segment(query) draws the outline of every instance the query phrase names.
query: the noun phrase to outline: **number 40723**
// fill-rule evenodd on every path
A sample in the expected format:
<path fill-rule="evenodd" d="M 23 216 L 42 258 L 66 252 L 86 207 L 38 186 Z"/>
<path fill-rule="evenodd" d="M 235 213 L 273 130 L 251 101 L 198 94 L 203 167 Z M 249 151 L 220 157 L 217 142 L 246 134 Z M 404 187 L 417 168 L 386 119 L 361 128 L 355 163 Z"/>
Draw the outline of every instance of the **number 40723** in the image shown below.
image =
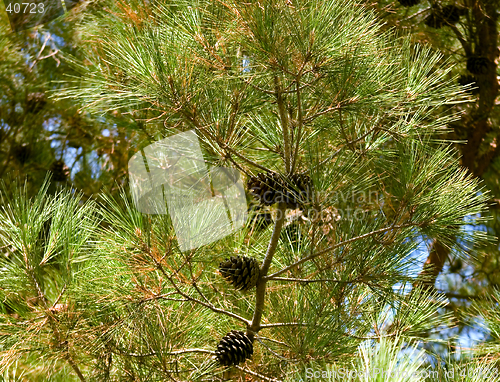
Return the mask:
<path fill-rule="evenodd" d="M 11 3 L 6 6 L 6 11 L 10 13 L 44 13 L 44 4 L 42 3 Z"/>

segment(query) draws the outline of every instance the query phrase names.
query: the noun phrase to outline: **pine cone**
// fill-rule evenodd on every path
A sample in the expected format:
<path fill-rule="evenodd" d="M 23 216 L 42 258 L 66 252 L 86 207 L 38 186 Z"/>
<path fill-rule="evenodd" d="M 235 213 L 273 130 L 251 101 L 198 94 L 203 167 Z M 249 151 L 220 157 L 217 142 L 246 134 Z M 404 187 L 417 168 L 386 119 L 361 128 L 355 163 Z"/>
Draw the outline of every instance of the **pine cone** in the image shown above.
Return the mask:
<path fill-rule="evenodd" d="M 438 29 L 442 27 L 444 23 L 444 20 L 439 12 L 435 11 L 434 11 L 424 19 L 424 24 L 432 28 Z"/>
<path fill-rule="evenodd" d="M 426 25 L 432 28 L 438 29 L 445 25 L 450 24 L 454 24 L 458 22 L 460 18 L 466 11 L 454 5 L 447 5 L 443 7 L 434 8 L 431 13 L 424 21 Z"/>
<path fill-rule="evenodd" d="M 259 199 L 260 202 L 265 205 L 271 205 L 275 203 L 277 192 L 278 187 L 279 189 L 278 180 L 278 174 L 274 173 L 260 173 L 255 176 L 250 178 L 247 183 L 247 186 L 251 194 Z"/>
<path fill-rule="evenodd" d="M 219 270 L 222 276 L 238 290 L 246 291 L 251 289 L 256 286 L 260 272 L 259 262 L 254 258 L 235 256 L 234 256 L 220 263 Z"/>
<path fill-rule="evenodd" d="M 461 86 L 471 85 L 475 87 L 471 89 L 470 88 L 470 93 L 474 95 L 475 95 L 479 93 L 478 85 L 476 80 L 474 76 L 469 74 L 465 74 L 467 75 L 460 75 L 458 82 Z"/>
<path fill-rule="evenodd" d="M 46 98 L 45 93 L 35 92 L 37 93 L 29 93 L 27 96 L 26 104 L 27 108 L 28 111 L 32 113 L 36 113 L 43 109 L 47 102 Z"/>
<path fill-rule="evenodd" d="M 450 264 L 449 268 L 449 272 L 454 273 L 456 273 L 462 269 L 463 265 L 463 264 L 462 260 L 458 258 L 454 262 Z"/>
<path fill-rule="evenodd" d="M 401 5 L 406 7 L 410 7 L 416 5 L 421 1 L 419 0 L 398 0 Z"/>
<path fill-rule="evenodd" d="M 216 358 L 221 366 L 233 366 L 241 363 L 252 356 L 253 352 L 253 345 L 251 340 L 244 332 L 233 330 L 222 338 L 217 347 L 216 354 Z"/>
<path fill-rule="evenodd" d="M 291 177 L 292 189 L 286 191 L 287 199 L 286 198 L 287 205 L 293 208 L 297 208 L 303 202 L 309 200 L 309 193 L 311 189 L 311 180 L 309 176 L 305 174 L 293 174 Z"/>
<path fill-rule="evenodd" d="M 440 15 L 441 13 L 444 22 L 450 24 L 454 24 L 458 22 L 460 18 L 460 16 L 464 14 L 464 10 L 454 5 L 445 5 L 440 11 Z"/>
<path fill-rule="evenodd" d="M 28 144 L 24 143 L 22 144 L 15 144 L 12 149 L 13 156 L 16 158 L 19 163 L 24 164 L 26 163 L 31 155 L 32 151 L 30 146 Z"/>
<path fill-rule="evenodd" d="M 486 74 L 489 64 L 490 66 L 490 61 L 488 58 L 481 56 L 476 55 L 469 57 L 467 60 L 467 70 L 473 74 L 478 75 Z"/>
<path fill-rule="evenodd" d="M 309 176 L 305 174 L 293 174 L 288 181 L 276 173 L 259 173 L 258 175 L 250 178 L 246 184 L 251 194 L 258 198 L 261 203 L 265 205 L 271 205 L 280 202 L 285 202 L 288 208 L 295 208 L 299 207 L 301 203 L 307 200 L 309 190 L 310 190 L 311 181 Z"/>
<path fill-rule="evenodd" d="M 66 181 L 69 175 L 69 169 L 62 160 L 57 160 L 51 165 L 50 170 L 52 172 L 54 181 Z"/>

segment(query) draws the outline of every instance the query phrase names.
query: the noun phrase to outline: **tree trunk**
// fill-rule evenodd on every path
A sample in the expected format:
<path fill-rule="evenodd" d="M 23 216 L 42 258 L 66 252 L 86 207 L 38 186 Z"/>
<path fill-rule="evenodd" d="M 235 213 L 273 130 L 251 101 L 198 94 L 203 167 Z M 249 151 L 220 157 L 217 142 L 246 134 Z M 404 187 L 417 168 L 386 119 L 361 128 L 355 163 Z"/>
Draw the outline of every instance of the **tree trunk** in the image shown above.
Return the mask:
<path fill-rule="evenodd" d="M 486 150 L 482 150 L 487 136 L 492 130 L 490 116 L 495 105 L 495 100 L 498 95 L 499 86 L 497 76 L 497 59 L 499 55 L 497 22 L 498 18 L 496 1 L 471 1 L 472 15 L 476 30 L 476 43 L 474 53 L 467 49 L 463 49 L 475 55 L 488 58 L 490 63 L 482 74 L 476 75 L 476 79 L 479 89 L 479 98 L 474 108 L 462 118 L 460 125 L 467 131 L 467 143 L 461 146 L 462 164 L 474 176 L 481 177 L 487 170 L 492 161 L 500 154 L 500 135 L 496 136 L 489 144 Z M 418 276 L 415 285 L 422 284 L 427 287 L 433 287 L 437 277 L 442 270 L 450 252 L 450 248 L 435 240 L 422 270 Z"/>

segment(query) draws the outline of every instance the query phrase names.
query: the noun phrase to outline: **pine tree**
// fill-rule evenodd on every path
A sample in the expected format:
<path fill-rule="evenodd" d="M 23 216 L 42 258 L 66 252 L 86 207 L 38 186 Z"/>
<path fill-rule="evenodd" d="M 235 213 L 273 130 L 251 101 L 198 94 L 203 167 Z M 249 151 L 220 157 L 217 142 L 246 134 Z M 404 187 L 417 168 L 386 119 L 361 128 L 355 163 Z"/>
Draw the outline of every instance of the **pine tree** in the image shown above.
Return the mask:
<path fill-rule="evenodd" d="M 410 33 L 414 39 L 425 42 L 455 64 L 450 76 L 459 75 L 459 84 L 470 86 L 469 91 L 473 96 L 470 102 L 453 106 L 461 115 L 461 119 L 449 124 L 450 128 L 446 138 L 449 142 L 453 142 L 461 156 L 461 164 L 481 180 L 491 193 L 489 210 L 484 216 L 491 216 L 483 229 L 498 237 L 498 195 L 500 191 L 498 186 L 499 152 L 496 142 L 499 138 L 498 130 L 494 127 L 500 111 L 495 105 L 499 90 L 498 71 L 498 39 L 500 2 L 490 0 L 480 0 L 476 1 L 462 0 L 451 2 L 443 0 L 434 0 L 422 1 L 419 6 L 410 10 L 385 0 L 380 0 L 370 4 L 378 10 L 389 28 L 395 28 L 405 33 Z M 487 332 L 481 333 L 483 329 L 467 312 L 472 301 L 494 293 L 499 281 L 499 252 L 497 243 L 492 243 L 486 247 L 468 248 L 469 257 L 466 261 L 454 252 L 451 247 L 441 244 L 436 239 L 429 252 L 421 273 L 428 286 L 434 286 L 444 292 L 450 299 L 450 304 L 447 310 L 454 311 L 458 325 L 442 331 L 440 338 L 451 342 L 455 348 L 459 349 L 467 338 L 487 336 Z M 425 25 L 428 16 L 446 8 L 454 12 L 453 23 L 443 23 L 439 29 L 430 28 Z M 440 348 L 441 358 L 446 359 L 446 348 Z"/>
<path fill-rule="evenodd" d="M 257 378 L 265 380 L 288 380 L 304 374 L 309 367 L 347 366 L 356 361 L 356 349 L 377 359 L 370 342 L 384 338 L 419 339 L 451 315 L 437 315 L 437 309 L 446 305 L 444 296 L 415 287 L 410 294 L 396 286 L 411 285 L 415 275 L 412 254 L 426 237 L 438 238 L 444 245 L 455 246 L 454 237 L 467 246 L 485 240 L 484 234 L 463 228 L 465 218 L 483 212 L 487 198 L 476 181 L 460 167 L 452 149 L 434 137 L 459 116 L 436 111 L 468 99 L 438 54 L 381 30 L 381 26 L 366 9 L 349 0 L 234 2 L 199 1 L 167 5 L 157 2 L 108 2 L 105 13 L 96 9 L 80 27 L 85 64 L 69 57 L 82 76 L 59 96 L 80 100 L 90 113 L 116 111 L 149 121 L 143 129 L 155 140 L 194 129 L 210 166 L 236 168 L 254 188 L 257 175 L 276 197 L 272 202 L 253 201 L 272 215 L 272 224 L 255 231 L 251 218 L 244 228 L 214 243 L 181 252 L 169 215 L 147 215 L 137 211 L 125 189 L 120 197 L 103 193 L 99 202 L 80 203 L 66 191 L 48 198 L 43 188 L 34 200 L 5 190 L 0 211 L 0 241 L 12 247 L 0 292 L 16 315 L 4 314 L 1 363 L 6 369 L 18 360 L 43 354 L 40 364 L 48 371 L 51 364 L 65 365 L 80 380 L 188 381 Z M 235 258 L 237 277 L 229 284 L 217 269 L 229 258 Z M 391 356 L 401 344 L 383 342 Z M 255 287 L 239 288 L 253 284 L 255 264 L 260 264 Z"/>
<path fill-rule="evenodd" d="M 0 177 L 7 182 L 13 178 L 27 178 L 31 196 L 35 195 L 42 184 L 47 173 L 53 172 L 51 167 L 57 160 L 63 160 L 71 173 L 67 178 L 68 184 L 84 192 L 87 197 L 97 194 L 101 188 L 111 188 L 123 182 L 126 175 L 126 165 L 129 147 L 134 145 L 136 137 L 140 141 L 147 137 L 130 118 L 114 113 L 103 118 L 80 111 L 72 100 L 53 101 L 51 94 L 64 86 L 59 82 L 63 76 L 75 73 L 61 58 L 62 52 L 73 55 L 80 60 L 76 46 L 78 39 L 74 26 L 83 11 L 73 8 L 73 13 L 50 23 L 16 33 L 11 31 L 7 12 L 2 1 L 0 8 L 0 93 L 3 97 L 0 101 Z M 51 187 L 50 192 L 55 192 L 55 188 Z"/>

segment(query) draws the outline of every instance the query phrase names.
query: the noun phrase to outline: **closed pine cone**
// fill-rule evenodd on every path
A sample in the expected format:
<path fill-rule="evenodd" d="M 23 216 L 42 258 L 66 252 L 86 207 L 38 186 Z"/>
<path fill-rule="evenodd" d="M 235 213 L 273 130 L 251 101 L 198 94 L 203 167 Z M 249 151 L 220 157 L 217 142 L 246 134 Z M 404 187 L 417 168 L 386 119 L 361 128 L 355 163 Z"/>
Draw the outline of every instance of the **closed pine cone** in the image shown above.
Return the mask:
<path fill-rule="evenodd" d="M 220 263 L 219 267 L 219 271 L 224 278 L 238 290 L 246 291 L 251 289 L 256 286 L 259 277 L 260 271 L 259 263 L 256 259 L 243 256 L 233 256 Z"/>
<path fill-rule="evenodd" d="M 279 173 L 260 173 L 250 178 L 246 184 L 251 194 L 255 196 L 263 205 L 270 205 L 285 201 L 287 208 L 297 208 L 304 202 L 308 200 L 309 193 L 311 186 L 311 180 L 309 176 L 305 174 L 293 174 L 287 179 L 283 178 Z"/>
<path fill-rule="evenodd" d="M 233 330 L 224 336 L 218 344 L 216 352 L 216 358 L 221 366 L 236 366 L 252 356 L 253 352 L 253 345 L 251 340 L 244 332 Z"/>

